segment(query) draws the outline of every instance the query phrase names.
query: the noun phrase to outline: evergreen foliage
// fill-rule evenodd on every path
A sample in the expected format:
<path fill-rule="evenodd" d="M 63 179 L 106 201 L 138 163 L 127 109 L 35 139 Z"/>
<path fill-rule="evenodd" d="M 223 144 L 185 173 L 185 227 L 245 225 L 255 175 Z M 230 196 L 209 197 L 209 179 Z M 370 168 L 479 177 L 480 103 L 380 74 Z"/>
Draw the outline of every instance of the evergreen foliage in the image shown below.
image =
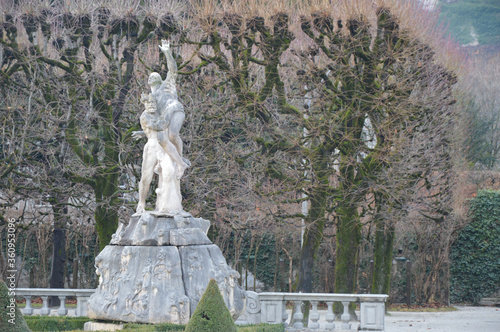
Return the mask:
<path fill-rule="evenodd" d="M 452 302 L 468 302 L 477 303 L 481 298 L 492 294 L 500 289 L 500 191 L 484 190 L 478 192 L 478 196 L 471 201 L 471 221 L 460 233 L 456 242 L 453 246 L 450 254 L 451 264 L 450 270 L 451 298 Z"/>
<path fill-rule="evenodd" d="M 186 332 L 226 332 L 237 331 L 237 328 L 233 321 L 230 313 L 225 304 L 215 280 L 211 279 L 202 297 L 185 329 Z"/>
<path fill-rule="evenodd" d="M 83 330 L 84 324 L 90 320 L 88 317 L 51 316 L 30 316 L 26 318 L 27 325 L 34 331 L 64 331 L 79 330 Z"/>
<path fill-rule="evenodd" d="M 276 263 L 276 250 L 278 250 L 276 244 L 276 236 L 272 234 L 266 234 L 260 235 L 258 250 L 256 246 L 250 245 L 252 235 L 250 231 L 245 234 L 241 234 L 244 238 L 241 244 L 240 263 L 244 263 L 243 267 L 256 276 L 257 280 L 261 281 L 267 286 L 273 286 L 274 282 L 274 275 L 277 268 Z M 231 250 L 226 250 L 225 257 L 229 260 L 235 262 L 234 252 Z M 235 247 L 235 237 L 232 237 L 228 243 L 228 247 Z"/>
<path fill-rule="evenodd" d="M 2 279 L 0 282 L 0 331 L 19 332 L 30 331 L 21 313 L 17 307 L 15 303 L 15 298 L 9 295 L 9 289 Z"/>

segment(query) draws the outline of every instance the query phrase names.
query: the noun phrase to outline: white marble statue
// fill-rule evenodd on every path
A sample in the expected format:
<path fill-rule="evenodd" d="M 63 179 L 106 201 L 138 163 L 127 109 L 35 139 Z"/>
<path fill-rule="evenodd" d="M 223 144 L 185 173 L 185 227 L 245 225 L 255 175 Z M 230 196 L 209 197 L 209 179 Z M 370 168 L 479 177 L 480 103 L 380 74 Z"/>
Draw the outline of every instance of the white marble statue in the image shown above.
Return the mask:
<path fill-rule="evenodd" d="M 163 39 L 160 48 L 167 60 L 168 72 L 167 77 L 163 82 L 158 72 L 150 73 L 148 84 L 151 89 L 151 94 L 142 94 L 141 101 L 145 106 L 145 110 L 142 114 L 140 120 L 143 131 L 133 132 L 132 137 L 138 139 L 144 137 L 148 139 L 143 152 L 142 172 L 139 187 L 139 201 L 136 211 L 137 215 L 145 212 L 145 204 L 150 185 L 155 172 L 159 175 L 156 206 L 156 212 L 173 214 L 182 212 L 180 185 L 180 179 L 189 165 L 189 161 L 182 157 L 182 142 L 179 133 L 185 117 L 183 106 L 178 100 L 176 88 L 177 65 L 172 55 L 169 42 Z"/>
<path fill-rule="evenodd" d="M 245 310 L 246 293 L 236 282 L 240 275 L 229 267 L 219 247 L 207 237 L 210 221 L 194 217 L 181 207 L 180 179 L 190 162 L 182 157 L 182 143 L 179 132 L 185 117 L 183 108 L 178 100 L 176 86 L 177 67 L 167 41 L 162 40 L 160 48 L 166 56 L 169 72 L 164 82 L 158 73 L 151 73 L 148 81 L 151 91 L 141 95 L 141 102 L 146 106 L 140 117 L 142 131 L 134 132 L 132 136 L 136 138 L 147 137 L 143 153 L 142 172 L 139 187 L 139 201 L 136 212 L 127 223 L 121 221 L 109 244 L 96 257 L 96 271 L 99 278 L 99 286 L 89 300 L 87 314 L 92 319 L 130 322 L 187 324 L 211 279 L 216 279 L 227 307 L 235 320 Z M 157 198 L 155 211 L 145 211 L 147 197 L 154 174 L 158 174 Z"/>

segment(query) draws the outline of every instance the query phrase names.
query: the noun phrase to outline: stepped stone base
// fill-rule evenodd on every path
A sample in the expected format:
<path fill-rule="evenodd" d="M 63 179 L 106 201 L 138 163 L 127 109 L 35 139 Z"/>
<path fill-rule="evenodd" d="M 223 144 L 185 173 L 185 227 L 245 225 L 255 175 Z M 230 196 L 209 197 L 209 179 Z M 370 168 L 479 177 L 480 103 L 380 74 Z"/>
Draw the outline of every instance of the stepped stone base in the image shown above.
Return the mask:
<path fill-rule="evenodd" d="M 95 319 L 148 323 L 164 323 L 187 324 L 211 278 L 216 280 L 223 297 L 234 319 L 244 311 L 246 297 L 245 292 L 237 283 L 238 273 L 229 267 L 220 249 L 205 236 L 209 226 L 209 221 L 188 216 L 160 217 L 145 213 L 140 216 L 133 216 L 128 225 L 121 224 L 114 236 L 111 245 L 106 246 L 96 259 L 96 266 L 99 277 L 99 287 L 89 300 L 88 317 Z"/>
<path fill-rule="evenodd" d="M 86 322 L 84 325 L 84 331 L 118 331 L 123 330 L 123 324 L 104 323 L 98 322 Z"/>

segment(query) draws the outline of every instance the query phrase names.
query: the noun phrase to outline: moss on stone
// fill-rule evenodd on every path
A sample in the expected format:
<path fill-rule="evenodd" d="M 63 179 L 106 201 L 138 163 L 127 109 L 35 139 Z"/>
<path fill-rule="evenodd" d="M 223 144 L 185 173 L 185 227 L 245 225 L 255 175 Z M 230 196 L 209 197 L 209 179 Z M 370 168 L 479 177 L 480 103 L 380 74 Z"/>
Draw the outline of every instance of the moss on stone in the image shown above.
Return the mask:
<path fill-rule="evenodd" d="M 192 316 L 186 327 L 185 332 L 228 332 L 237 331 L 237 327 L 233 321 L 230 313 L 225 304 L 219 289 L 215 280 L 211 279 L 205 291 Z"/>

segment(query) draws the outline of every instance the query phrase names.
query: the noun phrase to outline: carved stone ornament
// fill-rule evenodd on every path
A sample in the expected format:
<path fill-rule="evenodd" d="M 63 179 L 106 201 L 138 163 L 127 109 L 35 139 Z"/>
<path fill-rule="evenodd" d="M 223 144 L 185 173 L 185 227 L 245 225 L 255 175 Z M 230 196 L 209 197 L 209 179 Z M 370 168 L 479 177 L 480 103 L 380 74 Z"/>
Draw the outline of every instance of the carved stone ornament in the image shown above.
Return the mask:
<path fill-rule="evenodd" d="M 99 277 L 99 286 L 89 300 L 88 315 L 94 319 L 149 323 L 160 323 L 169 322 L 177 324 L 186 324 L 194 311 L 210 280 L 216 280 L 224 300 L 234 319 L 244 311 L 246 302 L 246 293 L 238 284 L 239 273 L 228 266 L 219 247 L 212 243 L 206 235 L 210 222 L 200 218 L 187 217 L 156 217 L 146 212 L 139 216 L 133 216 L 128 225 L 121 224 L 113 237 L 112 244 L 105 247 L 96 259 L 96 270 Z"/>

